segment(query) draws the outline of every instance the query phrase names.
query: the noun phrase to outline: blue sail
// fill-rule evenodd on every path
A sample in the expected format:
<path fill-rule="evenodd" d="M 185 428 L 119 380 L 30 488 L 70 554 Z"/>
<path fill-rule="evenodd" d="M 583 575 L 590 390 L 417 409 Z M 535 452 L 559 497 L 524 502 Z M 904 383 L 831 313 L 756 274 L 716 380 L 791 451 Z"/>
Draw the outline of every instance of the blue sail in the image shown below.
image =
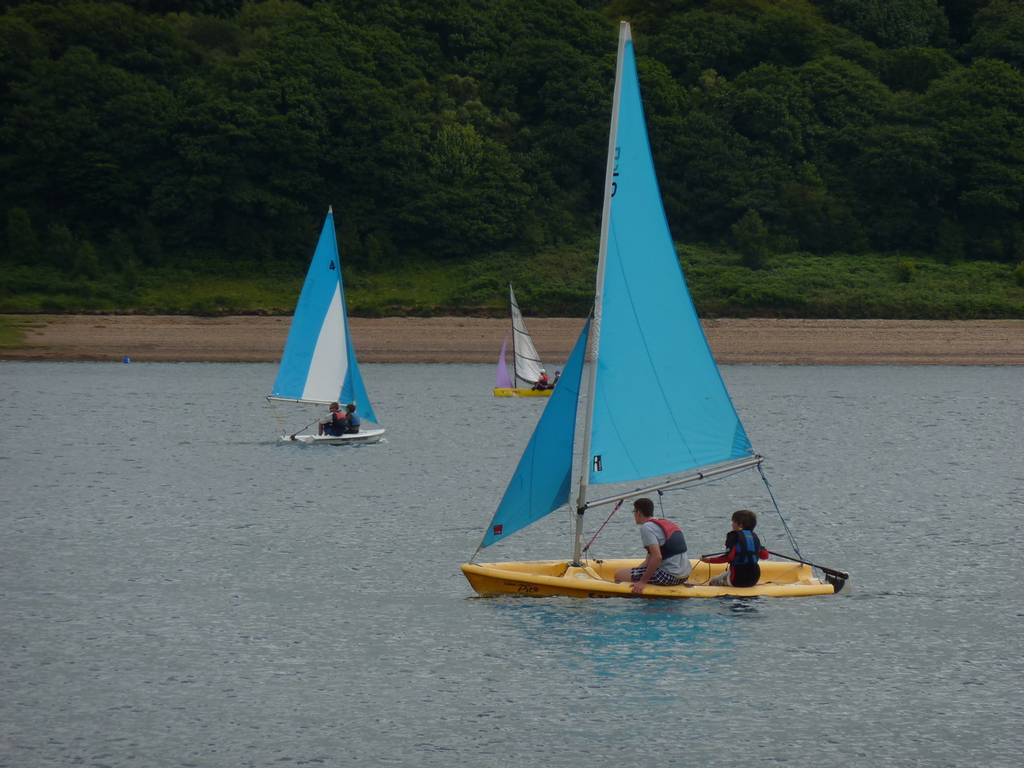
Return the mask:
<path fill-rule="evenodd" d="M 377 420 L 365 389 L 349 334 L 347 313 L 333 218 L 333 213 L 329 210 L 297 304 L 277 376 L 270 398 L 312 403 L 356 402 L 358 412 L 363 418 L 373 422 Z"/>
<path fill-rule="evenodd" d="M 569 497 L 577 407 L 586 343 L 590 325 L 589 320 L 585 325 L 558 382 L 511 479 L 480 546 L 486 547 L 527 526 L 567 503 Z"/>
<path fill-rule="evenodd" d="M 645 126 L 632 39 L 625 41 L 603 290 L 597 331 L 599 338 L 591 441 L 589 482 L 597 484 L 623 482 L 656 477 L 752 455 L 751 446 L 714 361 L 683 276 L 663 208 Z"/>

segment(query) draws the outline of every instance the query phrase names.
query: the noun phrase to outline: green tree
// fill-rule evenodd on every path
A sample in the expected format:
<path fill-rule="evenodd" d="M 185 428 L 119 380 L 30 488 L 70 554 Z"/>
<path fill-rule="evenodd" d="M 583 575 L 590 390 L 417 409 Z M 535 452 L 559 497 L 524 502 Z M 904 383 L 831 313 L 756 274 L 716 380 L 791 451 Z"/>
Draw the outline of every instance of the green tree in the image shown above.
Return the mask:
<path fill-rule="evenodd" d="M 138 262 L 133 258 L 128 261 L 124 266 L 121 273 L 121 280 L 123 288 L 126 292 L 131 293 L 138 289 L 141 283 Z"/>
<path fill-rule="evenodd" d="M 957 61 L 946 51 L 937 48 L 917 47 L 905 47 L 886 52 L 881 68 L 881 78 L 891 90 L 904 90 L 919 93 L 925 92 L 931 83 L 958 68 Z"/>
<path fill-rule="evenodd" d="M 948 21 L 936 0 L 823 0 L 822 4 L 830 19 L 887 48 L 941 44 L 945 41 L 949 31 Z"/>
<path fill-rule="evenodd" d="M 127 4 L 134 7 L 141 11 L 162 14 L 173 13 L 206 14 L 217 16 L 230 16 L 236 14 L 243 4 L 244 0 L 121 0 Z"/>
<path fill-rule="evenodd" d="M 150 267 L 157 267 L 165 262 L 162 244 L 159 231 L 150 219 L 144 219 L 139 222 L 136 235 L 137 249 L 137 254 L 143 266 Z"/>
<path fill-rule="evenodd" d="M 947 216 L 940 223 L 935 232 L 934 239 L 930 245 L 933 252 L 943 261 L 947 263 L 952 263 L 963 258 L 965 254 L 964 235 L 963 228 Z"/>
<path fill-rule="evenodd" d="M 734 243 L 741 255 L 745 266 L 754 269 L 760 268 L 768 252 L 768 230 L 759 214 L 753 210 L 748 210 L 731 228 L 731 232 Z"/>
<path fill-rule="evenodd" d="M 764 62 L 794 67 L 799 66 L 816 57 L 823 47 L 823 31 L 817 15 L 809 4 L 799 3 L 766 4 L 764 12 L 758 17 L 749 45 L 748 57 L 751 63 Z"/>
<path fill-rule="evenodd" d="M 965 47 L 968 53 L 975 58 L 986 57 L 1000 59 L 1016 67 L 1019 71 L 1024 69 L 1024 5 L 1018 0 L 993 0 L 989 4 L 979 10 L 975 16 L 975 32 L 969 43 Z"/>
<path fill-rule="evenodd" d="M 95 248 L 91 242 L 87 241 L 83 241 L 77 247 L 73 262 L 72 273 L 77 277 L 93 280 L 99 277 L 101 271 L 99 259 Z"/>
<path fill-rule="evenodd" d="M 61 269 L 73 270 L 79 247 L 69 228 L 61 222 L 56 222 L 50 226 L 47 237 L 46 246 L 46 256 L 49 263 Z"/>
<path fill-rule="evenodd" d="M 99 235 L 116 220 L 137 217 L 153 178 L 160 178 L 168 158 L 168 138 L 172 98 L 167 91 L 141 77 L 103 64 L 92 51 L 77 46 L 58 59 L 37 62 L 30 79 L 14 84 L 8 105 L 0 115 L 0 144 L 9 146 L 17 142 L 18 150 L 0 161 L 9 181 L 0 194 L 8 200 L 31 200 L 41 208 L 61 211 L 66 221 Z"/>
<path fill-rule="evenodd" d="M 711 68 L 732 79 L 750 66 L 748 47 L 755 30 L 755 22 L 750 19 L 702 10 L 692 10 L 682 13 L 674 14 L 663 20 L 651 31 L 647 49 L 649 54 L 666 65 L 675 77 L 688 84 L 696 84 L 701 73 Z"/>
<path fill-rule="evenodd" d="M 950 73 L 931 87 L 921 102 L 922 117 L 934 124 L 942 153 L 948 158 L 955 180 L 941 203 L 963 227 L 967 254 L 976 258 L 1017 259 L 1020 247 L 1018 232 L 1024 200 L 1024 76 L 1005 62 L 983 59 L 968 68 Z"/>
<path fill-rule="evenodd" d="M 877 125 L 867 129 L 860 134 L 860 153 L 851 166 L 851 177 L 856 184 L 862 220 L 870 222 L 872 246 L 884 250 L 899 248 L 924 248 L 931 244 L 934 233 L 946 218 L 944 202 L 956 185 L 953 165 L 940 134 L 923 126 L 903 125 Z"/>
<path fill-rule="evenodd" d="M 863 250 L 867 243 L 863 227 L 841 196 L 833 192 L 812 162 L 800 165 L 800 172 L 780 186 L 780 206 L 786 231 L 797 239 L 799 247 L 816 253 L 828 253 L 840 251 L 853 252 Z"/>
<path fill-rule="evenodd" d="M 114 270 L 123 272 L 136 264 L 136 254 L 134 245 L 129 237 L 120 229 L 114 229 L 109 235 L 105 250 L 105 256 L 104 261 L 111 266 Z"/>
<path fill-rule="evenodd" d="M 8 209 L 6 227 L 6 247 L 4 251 L 2 260 L 8 263 L 37 264 L 41 255 L 39 240 L 29 214 L 24 208 L 17 207 Z"/>
<path fill-rule="evenodd" d="M 0 93 L 5 97 L 9 94 L 11 83 L 29 77 L 33 62 L 47 56 L 47 48 L 41 35 L 26 19 L 10 14 L 0 15 Z"/>
<path fill-rule="evenodd" d="M 963 44 L 969 39 L 973 31 L 974 18 L 978 10 L 991 0 L 940 0 L 940 4 L 949 22 L 951 36 L 956 43 Z"/>

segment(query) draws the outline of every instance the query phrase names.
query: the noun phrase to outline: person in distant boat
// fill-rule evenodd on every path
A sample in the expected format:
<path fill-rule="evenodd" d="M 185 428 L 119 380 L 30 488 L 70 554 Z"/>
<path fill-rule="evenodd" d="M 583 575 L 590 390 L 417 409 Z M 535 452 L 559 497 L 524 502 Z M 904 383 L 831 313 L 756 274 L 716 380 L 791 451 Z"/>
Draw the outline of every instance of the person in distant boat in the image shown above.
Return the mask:
<path fill-rule="evenodd" d="M 342 412 L 338 402 L 332 402 L 329 406 L 329 412 L 328 416 L 320 420 L 318 432 L 319 435 L 338 436 L 345 434 L 348 428 L 347 418 L 346 413 Z"/>
<path fill-rule="evenodd" d="M 687 548 L 684 536 L 679 526 L 670 521 L 653 517 L 654 505 L 650 498 L 639 498 L 634 501 L 633 509 L 634 521 L 640 527 L 641 541 L 647 552 L 646 560 L 638 567 L 619 569 L 615 575 L 616 582 L 631 582 L 632 593 L 641 594 L 646 584 L 665 586 L 685 585 L 685 580 L 691 570 L 691 564 L 686 554 Z"/>
<path fill-rule="evenodd" d="M 760 578 L 759 559 L 767 559 L 769 554 L 754 532 L 757 522 L 756 515 L 752 510 L 738 510 L 732 514 L 732 529 L 728 533 L 725 541 L 726 553 L 718 556 L 701 558 L 701 562 L 714 563 L 729 563 L 729 567 L 726 571 L 710 580 L 708 584 L 714 586 L 750 587 L 756 585 Z"/>
<path fill-rule="evenodd" d="M 550 389 L 552 385 L 550 384 L 545 370 L 541 368 L 538 380 L 534 384 L 532 389 L 537 390 L 543 390 Z"/>
<path fill-rule="evenodd" d="M 553 378 L 551 382 L 551 387 L 552 389 L 556 386 L 560 379 L 561 374 L 561 370 L 556 370 Z"/>
<path fill-rule="evenodd" d="M 361 424 L 361 420 L 355 412 L 356 410 L 356 405 L 353 401 L 346 405 L 346 432 L 350 434 L 354 434 L 359 432 Z"/>

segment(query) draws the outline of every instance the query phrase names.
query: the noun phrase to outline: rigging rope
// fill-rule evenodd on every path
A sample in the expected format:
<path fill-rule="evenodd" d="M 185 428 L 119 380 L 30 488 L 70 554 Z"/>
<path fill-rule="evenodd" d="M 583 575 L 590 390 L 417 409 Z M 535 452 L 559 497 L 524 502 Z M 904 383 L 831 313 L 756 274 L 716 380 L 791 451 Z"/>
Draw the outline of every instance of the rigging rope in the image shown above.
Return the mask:
<path fill-rule="evenodd" d="M 757 464 L 757 469 L 765 485 L 774 508 L 779 517 L 794 552 L 802 558 L 798 545 L 786 520 L 783 515 L 761 464 Z M 674 488 L 664 491 L 658 489 L 659 503 L 662 507 L 662 514 L 664 518 L 663 504 L 661 498 L 664 493 L 671 492 L 688 492 L 700 486 L 715 484 L 730 479 L 731 476 L 721 477 L 704 480 L 683 488 Z"/>
<path fill-rule="evenodd" d="M 803 558 L 793 535 L 781 511 L 773 493 L 771 486 L 760 463 L 757 467 L 760 474 L 771 499 L 775 509 L 778 514 L 791 545 L 794 551 L 799 557 Z"/>
<path fill-rule="evenodd" d="M 271 412 L 274 418 L 279 433 L 284 432 L 286 427 L 283 415 L 274 400 L 269 399 L 266 401 L 270 404 Z"/>
<path fill-rule="evenodd" d="M 611 512 L 606 519 L 595 533 L 591 539 L 582 550 L 583 554 L 587 552 L 598 536 L 613 516 L 622 505 L 625 499 L 621 499 L 615 504 Z"/>

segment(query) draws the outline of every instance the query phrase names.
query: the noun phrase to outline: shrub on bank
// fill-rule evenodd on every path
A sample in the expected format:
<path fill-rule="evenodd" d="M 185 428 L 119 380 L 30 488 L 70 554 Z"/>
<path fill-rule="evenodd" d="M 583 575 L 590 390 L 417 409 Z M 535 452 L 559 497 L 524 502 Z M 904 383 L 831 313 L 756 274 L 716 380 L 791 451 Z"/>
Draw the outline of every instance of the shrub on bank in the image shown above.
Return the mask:
<path fill-rule="evenodd" d="M 901 257 L 881 254 L 820 256 L 799 252 L 764 256 L 757 269 L 749 268 L 739 252 L 689 244 L 679 249 L 683 271 L 699 313 L 706 317 L 911 318 L 935 319 L 1024 317 L 1024 266 L 996 262 L 956 261 L 949 263 L 925 256 Z M 594 238 L 528 255 L 509 252 L 463 262 L 406 264 L 381 271 L 343 265 L 349 314 L 360 316 L 423 316 L 459 314 L 500 317 L 507 315 L 507 286 L 511 282 L 526 316 L 584 316 L 592 306 L 597 244 Z M 121 270 L 73 279 L 54 267 L 0 266 L 0 312 L 87 312 L 218 315 L 233 314 L 291 314 L 304 279 L 305 263 L 287 270 L 255 264 L 217 271 L 161 268 L 137 269 L 129 282 Z"/>

